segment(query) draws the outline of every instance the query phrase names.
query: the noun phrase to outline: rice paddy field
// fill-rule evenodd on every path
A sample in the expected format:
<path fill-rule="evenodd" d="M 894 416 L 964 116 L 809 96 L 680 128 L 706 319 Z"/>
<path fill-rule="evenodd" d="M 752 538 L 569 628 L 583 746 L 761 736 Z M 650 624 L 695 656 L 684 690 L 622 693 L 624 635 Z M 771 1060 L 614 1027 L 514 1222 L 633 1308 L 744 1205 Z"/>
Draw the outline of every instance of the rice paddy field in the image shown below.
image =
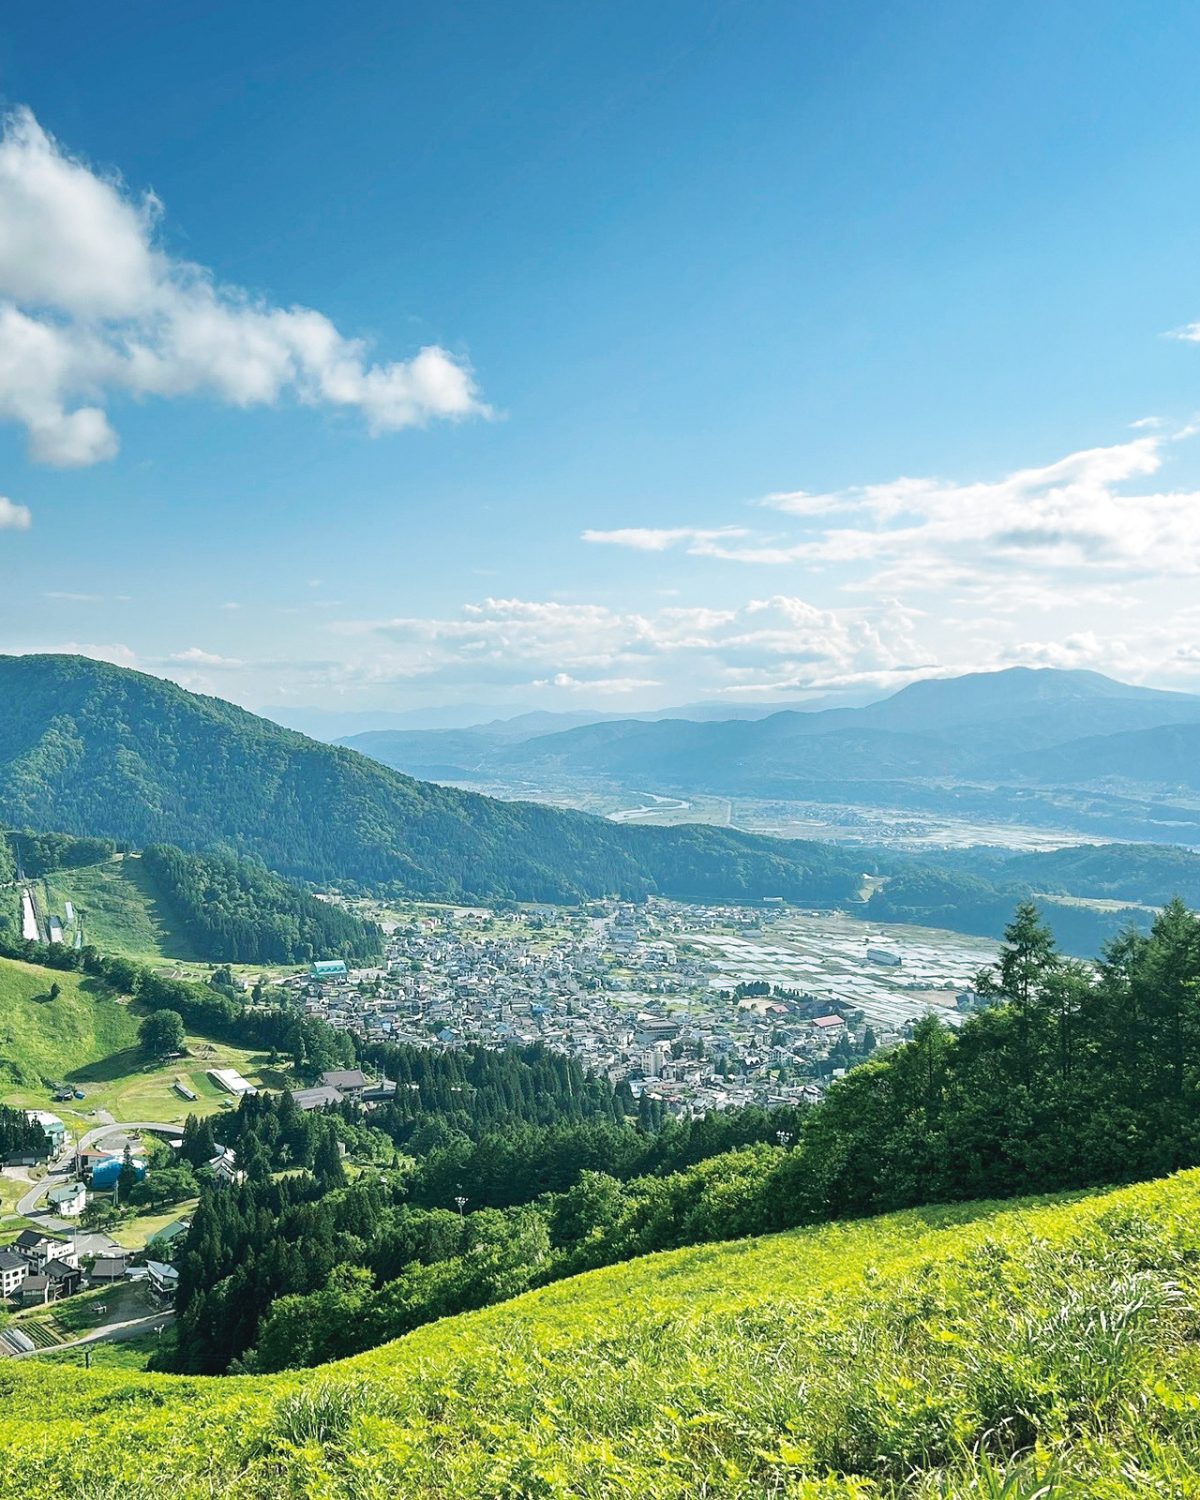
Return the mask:
<path fill-rule="evenodd" d="M 955 996 L 971 987 L 980 969 L 996 961 L 997 944 L 944 931 L 897 924 L 872 924 L 837 914 L 789 914 L 758 933 L 685 932 L 681 939 L 695 946 L 712 966 L 710 982 L 714 988 L 729 989 L 740 983 L 764 980 L 773 985 L 846 1002 L 864 1011 L 868 1023 L 877 1028 L 895 1029 L 934 1006 L 951 1022 L 956 1021 Z M 896 963 L 872 960 L 871 953 L 900 960 Z"/>
<path fill-rule="evenodd" d="M 566 1281 L 483 1311 L 446 1319 L 352 1361 L 270 1377 L 188 1378 L 11 1361 L 0 1368 L 0 1494 L 82 1500 L 319 1497 L 329 1500 L 602 1500 L 619 1495 L 647 1500 L 888 1500 L 980 1496 L 1013 1500 L 1104 1500 L 1200 1496 L 1200 1173 L 1093 1196 L 926 1210 L 657 1255 Z"/>

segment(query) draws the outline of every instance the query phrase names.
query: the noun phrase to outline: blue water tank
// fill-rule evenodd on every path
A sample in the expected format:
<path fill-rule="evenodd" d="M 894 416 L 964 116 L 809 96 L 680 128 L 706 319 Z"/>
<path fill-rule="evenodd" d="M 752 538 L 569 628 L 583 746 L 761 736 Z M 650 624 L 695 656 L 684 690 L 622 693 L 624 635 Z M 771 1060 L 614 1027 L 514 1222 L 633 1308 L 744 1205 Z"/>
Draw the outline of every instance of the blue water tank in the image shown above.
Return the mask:
<path fill-rule="evenodd" d="M 91 1185 L 94 1189 L 101 1190 L 112 1188 L 116 1184 L 124 1163 L 123 1156 L 110 1156 L 97 1163 L 92 1169 L 91 1178 Z M 145 1178 L 146 1165 L 143 1160 L 134 1157 L 133 1164 L 138 1180 Z"/>

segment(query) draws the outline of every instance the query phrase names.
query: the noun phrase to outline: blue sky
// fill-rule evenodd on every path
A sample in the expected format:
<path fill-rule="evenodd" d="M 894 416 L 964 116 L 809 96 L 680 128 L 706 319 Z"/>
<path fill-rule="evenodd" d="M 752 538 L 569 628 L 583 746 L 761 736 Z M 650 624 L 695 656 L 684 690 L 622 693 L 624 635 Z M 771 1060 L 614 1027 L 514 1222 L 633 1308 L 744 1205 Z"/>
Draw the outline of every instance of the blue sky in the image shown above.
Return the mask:
<path fill-rule="evenodd" d="M 0 92 L 9 115 L 0 162 L 0 650 L 83 649 L 258 707 L 313 703 L 367 709 L 450 702 L 620 709 L 700 699 L 774 701 L 1010 662 L 1088 666 L 1165 686 L 1200 689 L 1200 437 L 1189 433 L 1200 404 L 1197 10 L 1102 4 L 513 4 L 123 4 L 26 7 L 0 24 Z"/>

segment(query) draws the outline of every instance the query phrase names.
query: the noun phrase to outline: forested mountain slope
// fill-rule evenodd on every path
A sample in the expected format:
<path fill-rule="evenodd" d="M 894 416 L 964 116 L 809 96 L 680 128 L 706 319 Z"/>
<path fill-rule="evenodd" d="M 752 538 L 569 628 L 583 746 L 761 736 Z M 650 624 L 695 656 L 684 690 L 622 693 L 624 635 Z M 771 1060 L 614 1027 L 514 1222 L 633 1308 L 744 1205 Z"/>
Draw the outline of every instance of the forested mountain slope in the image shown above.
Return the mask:
<path fill-rule="evenodd" d="M 996 771 L 1006 776 L 1040 784 L 1067 784 L 1107 783 L 1117 785 L 1150 785 L 1194 791 L 1200 787 L 1200 723 L 1170 723 L 1121 733 L 1093 735 L 1043 749 L 1027 751 L 997 760 Z"/>
<path fill-rule="evenodd" d="M 66 656 L 0 657 L 0 821 L 109 837 L 138 846 L 166 842 L 194 851 L 220 844 L 257 856 L 276 872 L 315 881 L 389 885 L 404 893 L 557 900 L 608 894 L 636 897 L 652 892 L 684 897 L 732 899 L 777 894 L 805 901 L 835 901 L 853 893 L 857 879 L 849 858 L 822 847 L 705 828 L 625 828 L 592 817 L 526 804 L 511 804 L 411 780 L 347 749 L 319 744 L 224 702 L 189 693 L 171 683 L 92 660 Z"/>
<path fill-rule="evenodd" d="M 268 870 L 259 860 L 220 850 L 191 855 L 170 844 L 149 845 L 142 853 L 117 854 L 110 840 L 22 830 L 0 835 L 0 934 L 13 938 L 21 933 L 21 887 L 13 883 L 18 865 L 27 881 L 36 880 L 39 906 L 60 920 L 67 945 L 88 944 L 110 954 L 241 963 L 295 964 L 336 956 L 357 964 L 379 957 L 382 949 L 377 927 Z"/>
<path fill-rule="evenodd" d="M 11 1360 L 0 1372 L 0 1493 L 75 1500 L 322 1495 L 329 1500 L 405 1495 L 420 1500 L 497 1500 L 501 1497 L 695 1499 L 893 1500 L 897 1497 L 1187 1495 L 1200 1483 L 1196 1438 L 1194 1337 L 1200 1301 L 1191 1267 L 1200 1255 L 1200 1175 L 1194 1173 L 1093 1198 L 928 1210 L 656 1255 L 560 1283 L 484 1311 L 440 1321 L 372 1353 L 317 1371 L 230 1380 L 92 1372 Z"/>

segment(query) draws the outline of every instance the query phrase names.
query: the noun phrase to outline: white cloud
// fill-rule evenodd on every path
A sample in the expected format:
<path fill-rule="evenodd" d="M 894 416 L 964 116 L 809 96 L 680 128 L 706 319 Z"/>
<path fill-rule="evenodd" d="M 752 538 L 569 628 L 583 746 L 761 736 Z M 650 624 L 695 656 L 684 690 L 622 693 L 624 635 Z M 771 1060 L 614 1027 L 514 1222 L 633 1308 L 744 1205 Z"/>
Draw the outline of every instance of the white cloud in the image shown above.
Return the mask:
<path fill-rule="evenodd" d="M 102 644 L 70 642 L 45 648 L 54 653 L 84 656 L 123 667 L 136 668 L 139 664 L 137 654 L 131 647 L 122 643 L 108 643 Z"/>
<path fill-rule="evenodd" d="M 241 660 L 222 656 L 194 646 L 165 658 L 168 663 L 175 664 L 234 669 L 241 668 L 244 664 Z"/>
<path fill-rule="evenodd" d="M 992 588 L 1045 591 L 1056 580 L 1083 579 L 1088 587 L 1154 576 L 1194 577 L 1200 573 L 1200 492 L 1156 488 L 1143 483 L 1162 469 L 1164 445 L 1178 436 L 1149 433 L 1117 445 L 1078 451 L 1048 465 L 1017 470 L 998 480 L 961 483 L 934 478 L 910 477 L 826 493 L 786 492 L 758 502 L 800 524 L 799 536 L 737 538 L 737 528 L 637 530 L 590 534 L 620 545 L 645 547 L 651 537 L 660 550 L 685 543 L 687 552 L 742 564 L 842 569 L 852 587 L 894 591 Z"/>
<path fill-rule="evenodd" d="M 914 660 L 913 615 L 890 600 L 869 608 L 822 609 L 792 596 L 776 595 L 726 609 L 671 606 L 646 613 L 618 611 L 602 605 L 491 598 L 467 605 L 453 618 L 402 617 L 390 620 L 337 622 L 334 631 L 379 646 L 378 670 L 401 677 L 421 675 L 476 684 L 501 683 L 554 687 L 573 692 L 626 693 L 701 679 L 710 691 L 749 690 L 759 678 L 800 688 L 875 675 L 884 683 Z"/>
<path fill-rule="evenodd" d="M 30 511 L 27 507 L 15 503 L 6 497 L 0 496 L 0 529 L 7 529 L 24 530 L 29 529 L 32 523 L 32 516 Z"/>
<path fill-rule="evenodd" d="M 577 678 L 565 672 L 561 672 L 548 679 L 535 679 L 530 685 L 536 689 L 551 688 L 586 694 L 619 695 L 663 686 L 659 679 L 635 678 Z"/>
<path fill-rule="evenodd" d="M 731 526 L 716 529 L 678 528 L 623 528 L 608 530 L 587 529 L 582 534 L 582 540 L 588 543 L 616 545 L 635 550 L 655 552 L 664 551 L 681 542 L 688 542 L 687 552 L 703 556 L 711 546 L 724 541 L 744 537 L 749 534 L 745 529 Z"/>
<path fill-rule="evenodd" d="M 24 108 L 6 117 L 0 142 L 0 417 L 25 426 L 33 459 L 58 466 L 82 466 L 113 457 L 119 444 L 104 408 L 113 393 L 172 398 L 201 393 L 235 406 L 274 405 L 287 397 L 306 405 L 355 408 L 375 435 L 435 420 L 488 414 L 467 363 L 432 344 L 405 361 L 369 364 L 365 341 L 345 336 L 320 312 L 298 306 L 279 308 L 236 287 L 219 285 L 205 268 L 169 255 L 157 232 L 163 209 L 152 193 L 137 197 L 114 177 L 101 175 L 61 149 Z"/>

